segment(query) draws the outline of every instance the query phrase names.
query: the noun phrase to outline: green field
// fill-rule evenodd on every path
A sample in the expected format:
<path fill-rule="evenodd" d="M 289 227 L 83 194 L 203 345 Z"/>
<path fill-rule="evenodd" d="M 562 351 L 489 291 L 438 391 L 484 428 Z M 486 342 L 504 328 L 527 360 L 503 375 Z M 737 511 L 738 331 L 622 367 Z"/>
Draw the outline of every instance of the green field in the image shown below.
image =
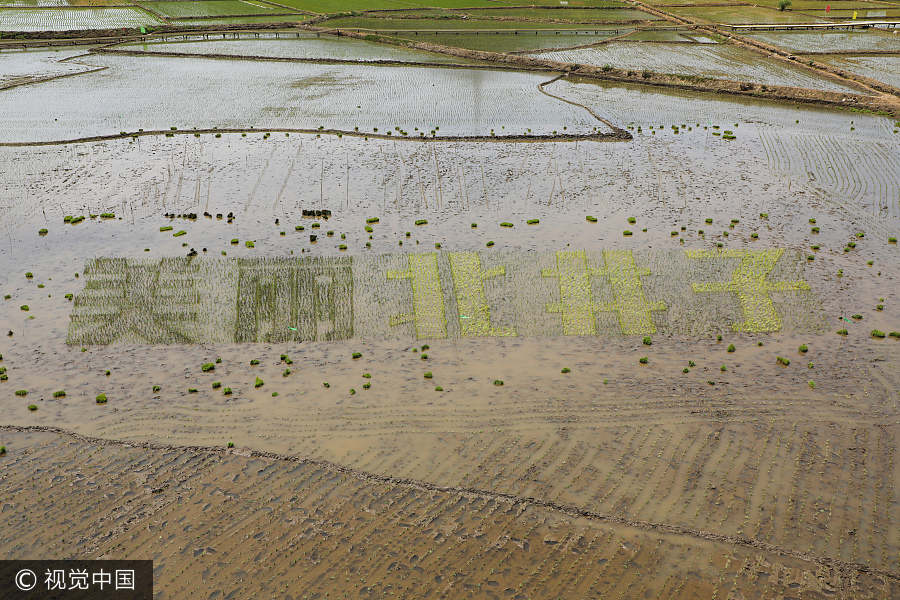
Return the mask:
<path fill-rule="evenodd" d="M 157 13 L 173 18 L 219 16 L 233 16 L 259 14 L 270 12 L 284 12 L 283 8 L 279 10 L 270 5 L 256 2 L 246 2 L 242 0 L 203 0 L 201 1 L 159 1 L 141 2 L 139 5 Z"/>
<path fill-rule="evenodd" d="M 386 9 L 444 8 L 467 8 L 507 6 L 521 6 L 525 4 L 541 6 L 559 6 L 559 0 L 529 0 L 526 4 L 519 0 L 277 0 L 278 4 L 312 12 L 323 13 L 338 13 L 352 11 L 360 11 Z M 602 7 L 611 5 L 610 0 L 569 0 L 568 6 L 575 6 Z"/>

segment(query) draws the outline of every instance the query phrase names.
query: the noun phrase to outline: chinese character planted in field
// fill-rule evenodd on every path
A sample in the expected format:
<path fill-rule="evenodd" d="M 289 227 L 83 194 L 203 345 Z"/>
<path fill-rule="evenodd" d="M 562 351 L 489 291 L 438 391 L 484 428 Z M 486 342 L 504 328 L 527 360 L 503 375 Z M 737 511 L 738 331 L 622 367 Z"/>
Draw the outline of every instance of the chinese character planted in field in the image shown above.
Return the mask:
<path fill-rule="evenodd" d="M 784 249 L 770 249 L 758 251 L 733 249 L 735 250 L 686 250 L 687 257 L 694 259 L 713 259 L 717 258 L 740 259 L 729 281 L 723 282 L 692 283 L 693 291 L 699 293 L 732 293 L 736 295 L 741 308 L 743 320 L 732 325 L 734 331 L 753 332 L 769 332 L 781 329 L 782 322 L 769 295 L 772 292 L 785 292 L 811 289 L 804 281 L 769 281 L 768 277 L 783 254 Z"/>
<path fill-rule="evenodd" d="M 462 337 L 489 336 L 516 336 L 515 328 L 508 327 L 497 327 L 491 323 L 490 309 L 484 292 L 484 281 L 491 278 L 505 275 L 505 267 L 499 266 L 486 270 L 482 269 L 479 256 L 473 252 L 449 253 L 449 259 Z"/>
<path fill-rule="evenodd" d="M 197 265 L 188 258 L 170 258 L 152 262 L 137 262 L 124 259 L 101 258 L 89 262 L 85 270 L 87 282 L 83 291 L 74 301 L 75 309 L 71 317 L 68 344 L 108 344 L 119 341 L 155 344 L 188 343 L 192 341 L 189 325 L 197 320 L 197 306 L 199 299 L 195 289 Z"/>
<path fill-rule="evenodd" d="M 352 263 L 350 257 L 243 259 L 238 261 L 238 291 L 235 342 L 328 341 L 347 339 L 353 336 L 353 286 Z"/>
<path fill-rule="evenodd" d="M 556 255 L 556 269 L 544 269 L 541 276 L 558 278 L 560 301 L 547 306 L 547 311 L 561 314 L 564 335 L 593 335 L 597 334 L 596 312 L 616 312 L 622 333 L 626 335 L 656 333 L 652 318 L 652 312 L 666 310 L 666 305 L 661 302 L 648 302 L 644 295 L 641 277 L 649 275 L 650 270 L 637 268 L 631 251 L 603 251 L 603 267 L 589 266 L 585 251 L 558 251 Z M 593 277 L 605 278 L 610 285 L 614 301 L 609 303 L 595 302 L 592 287 Z"/>
<path fill-rule="evenodd" d="M 408 254 L 408 269 L 403 271 L 387 271 L 387 279 L 408 280 L 412 291 L 413 312 L 401 314 L 391 318 L 391 326 L 406 323 L 413 323 L 417 338 L 421 339 L 432 338 L 446 338 L 447 330 L 443 294 L 439 277 L 437 257 L 437 253 Z"/>

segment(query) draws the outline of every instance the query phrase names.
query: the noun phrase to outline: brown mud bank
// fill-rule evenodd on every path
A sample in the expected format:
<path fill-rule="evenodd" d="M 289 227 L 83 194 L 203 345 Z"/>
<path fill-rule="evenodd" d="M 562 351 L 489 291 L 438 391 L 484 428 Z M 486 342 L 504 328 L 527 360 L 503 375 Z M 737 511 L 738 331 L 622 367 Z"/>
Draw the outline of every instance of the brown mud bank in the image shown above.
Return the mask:
<path fill-rule="evenodd" d="M 341 36 L 395 44 L 415 49 L 455 56 L 472 60 L 517 65 L 528 68 L 542 68 L 588 79 L 642 84 L 696 91 L 709 92 L 746 96 L 762 99 L 847 108 L 900 116 L 900 99 L 890 96 L 873 96 L 816 90 L 788 86 L 766 85 L 750 82 L 715 79 L 692 76 L 660 73 L 643 70 L 627 70 L 553 61 L 525 56 L 494 52 L 463 49 L 427 42 L 419 42 L 386 36 L 361 33 L 345 30 L 327 30 L 311 27 L 307 29 L 326 32 Z"/>
<path fill-rule="evenodd" d="M 813 564 L 821 568 L 832 569 L 844 574 L 856 573 L 876 575 L 894 582 L 900 582 L 900 573 L 825 556 L 819 556 L 783 547 L 760 540 L 737 535 L 729 535 L 672 524 L 629 519 L 620 516 L 595 512 L 582 507 L 530 496 L 521 496 L 502 492 L 463 486 L 447 486 L 417 479 L 380 474 L 325 460 L 250 449 L 238 449 L 219 446 L 183 446 L 144 441 L 117 440 L 94 437 L 52 426 L 25 426 L 2 424 L 0 431 L 26 433 L 49 433 L 67 437 L 85 444 L 202 455 L 222 456 L 235 455 L 310 466 L 368 484 L 387 484 L 412 491 L 459 495 L 468 499 L 503 503 L 519 510 L 534 507 L 572 517 L 661 534 L 681 536 L 753 549 Z M 169 484 L 149 490 L 154 494 L 162 492 Z"/>
<path fill-rule="evenodd" d="M 633 138 L 628 131 L 615 127 L 613 132 L 599 132 L 584 134 L 487 135 L 479 135 L 467 136 L 463 135 L 427 136 L 422 135 L 418 137 L 334 129 L 290 128 L 217 128 L 174 130 L 153 130 L 104 135 L 90 136 L 60 140 L 13 142 L 0 142 L 0 147 L 26 147 L 49 146 L 107 141 L 153 136 L 196 135 L 207 134 L 288 133 L 342 136 L 400 141 L 423 142 L 500 142 L 517 143 L 540 142 L 603 141 L 627 141 Z"/>

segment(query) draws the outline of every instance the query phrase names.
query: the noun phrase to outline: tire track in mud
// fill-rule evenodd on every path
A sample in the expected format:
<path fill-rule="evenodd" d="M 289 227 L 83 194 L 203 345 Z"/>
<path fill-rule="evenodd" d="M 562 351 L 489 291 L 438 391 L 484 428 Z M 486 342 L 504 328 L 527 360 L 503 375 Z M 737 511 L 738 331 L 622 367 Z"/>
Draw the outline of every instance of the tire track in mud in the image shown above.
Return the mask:
<path fill-rule="evenodd" d="M 683 536 L 758 550 L 844 572 L 856 572 L 877 575 L 900 583 L 900 573 L 871 567 L 865 564 L 845 561 L 828 557 L 817 556 L 747 537 L 724 534 L 666 523 L 630 520 L 619 516 L 595 512 L 575 505 L 532 497 L 462 486 L 444 486 L 418 479 L 396 477 L 374 473 L 325 460 L 254 450 L 240 450 L 206 446 L 182 446 L 143 441 L 135 441 L 99 438 L 52 426 L 25 426 L 6 424 L 0 426 L 0 431 L 28 433 L 48 433 L 67 437 L 83 443 L 94 445 L 113 445 L 122 447 L 212 455 L 234 454 L 251 458 L 259 458 L 312 466 L 334 473 L 339 473 L 366 483 L 386 484 L 421 491 L 456 494 L 476 500 L 505 502 L 514 507 L 526 508 L 536 507 L 577 518 L 664 534 Z M 161 488 L 153 489 L 150 493 L 158 493 L 169 487 L 170 483 Z"/>

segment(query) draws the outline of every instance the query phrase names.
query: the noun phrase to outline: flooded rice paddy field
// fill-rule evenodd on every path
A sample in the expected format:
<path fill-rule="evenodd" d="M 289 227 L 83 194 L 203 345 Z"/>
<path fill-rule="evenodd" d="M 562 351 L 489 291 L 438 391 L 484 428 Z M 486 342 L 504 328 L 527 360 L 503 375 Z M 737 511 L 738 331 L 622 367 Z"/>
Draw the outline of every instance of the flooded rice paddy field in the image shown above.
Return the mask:
<path fill-rule="evenodd" d="M 854 88 L 824 78 L 799 67 L 771 59 L 765 60 L 751 51 L 736 46 L 720 44 L 698 44 L 694 45 L 657 43 L 649 44 L 619 43 L 613 42 L 595 47 L 535 53 L 536 57 L 564 62 L 602 66 L 608 64 L 627 69 L 646 69 L 664 73 L 673 73 L 734 80 L 759 82 L 764 84 L 792 86 L 833 91 L 856 92 Z"/>
<path fill-rule="evenodd" d="M 196 54 L 223 54 L 239 56 L 314 59 L 329 59 L 363 61 L 393 61 L 447 63 L 464 63 L 466 59 L 435 53 L 418 51 L 359 40 L 312 34 L 299 34 L 299 38 L 275 38 L 273 34 L 261 33 L 261 40 L 239 40 L 229 39 L 206 41 L 201 38 L 188 36 L 186 40 L 155 41 L 150 43 L 130 43 L 115 45 L 117 49 Z"/>
<path fill-rule="evenodd" d="M 896 55 L 870 56 L 821 56 L 822 61 L 848 71 L 884 82 L 900 89 L 900 54 Z"/>
<path fill-rule="evenodd" d="M 282 127 L 390 133 L 401 136 L 431 135 L 431 130 L 447 135 L 526 134 L 549 134 L 555 131 L 585 134 L 598 128 L 609 129 L 583 109 L 542 94 L 537 85 L 553 77 L 545 73 L 533 73 L 387 66 L 267 63 L 264 71 L 252 62 L 190 58 L 118 56 L 105 54 L 88 57 L 84 62 L 107 69 L 89 75 L 56 80 L 28 89 L 15 88 L 0 96 L 0 110 L 4 111 L 7 126 L 3 141 L 45 141 L 143 130 L 206 128 Z M 104 90 L 104 101 L 98 105 L 93 101 L 99 88 Z M 228 90 L 228 103 L 219 104 L 224 90 Z M 516 103 L 516 112 L 507 108 Z"/>
<path fill-rule="evenodd" d="M 807 32 L 770 32 L 756 33 L 749 37 L 790 50 L 800 52 L 854 51 L 889 50 L 900 52 L 900 33 L 884 31 L 874 29 L 870 31 L 836 31 L 811 33 Z"/>
<path fill-rule="evenodd" d="M 877 115 L 565 78 L 544 85 L 554 74 L 434 68 L 307 64 L 95 54 L 81 60 L 106 70 L 0 91 L 0 369 L 2 521 L 3 556 L 138 556 L 156 560 L 160 598 L 247 596 L 247 573 L 261 568 L 268 595 L 445 597 L 764 598 L 792 596 L 889 599 L 900 594 L 897 448 L 900 328 L 900 157 L 897 120 Z M 593 114 L 634 135 L 626 141 L 491 141 L 493 133 L 586 133 L 610 128 Z M 286 42 L 220 42 L 168 45 L 293 54 Z M 377 128 L 392 133 L 489 136 L 478 141 L 365 138 Z M 75 143 L 65 139 L 142 130 L 159 134 Z M 361 131 L 362 136 L 278 131 L 321 127 Z M 193 133 L 190 127 L 241 127 L 242 132 Z M 15 68 L 21 73 L 43 69 L 43 56 Z M 339 56 L 346 48 L 309 41 Z"/>
<path fill-rule="evenodd" d="M 147 12 L 134 7 L 113 7 L 107 8 L 65 7 L 49 9 L 13 8 L 0 7 L 0 31 L 56 31 L 146 26 L 157 25 L 161 22 Z"/>

